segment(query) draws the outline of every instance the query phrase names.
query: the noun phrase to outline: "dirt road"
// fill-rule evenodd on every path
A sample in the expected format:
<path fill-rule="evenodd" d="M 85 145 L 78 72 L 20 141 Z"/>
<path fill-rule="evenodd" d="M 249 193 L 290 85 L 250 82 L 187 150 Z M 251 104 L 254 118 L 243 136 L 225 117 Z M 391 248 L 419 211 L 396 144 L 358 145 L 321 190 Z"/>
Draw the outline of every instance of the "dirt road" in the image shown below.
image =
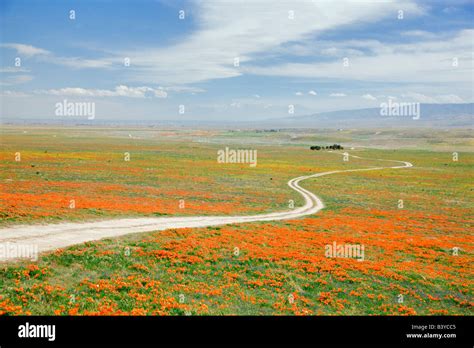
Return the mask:
<path fill-rule="evenodd" d="M 304 180 L 338 173 L 377 170 L 388 168 L 407 168 L 413 166 L 409 162 L 386 160 L 379 160 L 399 163 L 403 165 L 388 167 L 375 167 L 360 169 L 339 170 L 324 172 L 306 176 L 301 176 L 288 181 L 289 186 L 304 197 L 305 202 L 303 206 L 290 210 L 265 214 L 241 216 L 204 216 L 182 217 L 140 218 L 116 219 L 96 222 L 74 223 L 64 223 L 45 225 L 21 225 L 0 229 L 0 250 L 10 248 L 22 248 L 34 246 L 39 253 L 90 241 L 120 236 L 133 233 L 156 231 L 170 229 L 203 227 L 238 223 L 292 219 L 316 213 L 325 207 L 323 202 L 313 193 L 299 186 L 300 182 Z M 2 252 L 0 256 L 0 262 L 15 259 L 14 253 Z M 350 156 L 354 158 L 362 158 L 357 156 Z"/>

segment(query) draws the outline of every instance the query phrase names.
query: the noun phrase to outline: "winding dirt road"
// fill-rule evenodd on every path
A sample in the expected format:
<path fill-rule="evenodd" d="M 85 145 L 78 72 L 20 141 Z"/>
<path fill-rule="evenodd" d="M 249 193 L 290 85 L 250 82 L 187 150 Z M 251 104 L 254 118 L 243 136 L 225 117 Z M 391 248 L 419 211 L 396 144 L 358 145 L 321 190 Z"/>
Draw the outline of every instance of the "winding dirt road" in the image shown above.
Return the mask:
<path fill-rule="evenodd" d="M 289 186 L 304 197 L 305 204 L 301 207 L 285 211 L 258 215 L 236 216 L 205 216 L 183 217 L 141 218 L 116 219 L 96 222 L 76 223 L 64 223 L 45 225 L 21 225 L 0 229 L 0 248 L 5 249 L 17 246 L 19 249 L 26 246 L 35 246 L 39 253 L 90 241 L 119 236 L 134 233 L 155 231 L 180 228 L 190 228 L 260 221 L 269 221 L 291 219 L 313 214 L 324 208 L 323 202 L 313 193 L 299 186 L 300 182 L 307 179 L 345 172 L 367 171 L 391 168 L 404 168 L 413 167 L 410 162 L 376 159 L 380 161 L 396 162 L 404 165 L 388 167 L 373 167 L 361 169 L 338 170 L 297 177 L 287 182 Z M 0 253 L 0 262 L 18 258 L 6 253 Z M 362 159 L 370 159 L 351 155 L 350 157 Z"/>

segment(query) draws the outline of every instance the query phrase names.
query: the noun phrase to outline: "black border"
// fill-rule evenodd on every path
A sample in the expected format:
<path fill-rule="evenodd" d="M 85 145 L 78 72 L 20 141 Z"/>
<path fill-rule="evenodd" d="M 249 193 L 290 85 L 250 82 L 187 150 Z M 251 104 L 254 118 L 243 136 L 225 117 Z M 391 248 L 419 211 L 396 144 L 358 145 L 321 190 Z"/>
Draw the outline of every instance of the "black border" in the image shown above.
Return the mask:
<path fill-rule="evenodd" d="M 383 345 L 448 346 L 472 346 L 474 325 L 472 316 L 412 316 L 408 317 L 394 316 L 322 316 L 318 317 L 270 316 L 253 317 L 247 316 L 221 316 L 135 317 L 131 316 L 119 317 L 101 316 L 97 317 L 79 316 L 2 316 L 0 320 L 0 344 L 2 348 L 19 345 L 47 346 L 54 345 L 109 345 L 130 345 L 135 346 L 147 344 L 172 345 L 182 344 L 195 346 L 215 344 L 220 345 L 238 344 L 243 345 L 256 344 L 260 346 L 267 344 L 276 345 L 281 344 L 288 345 L 303 344 L 331 346 Z M 56 340 L 50 343 L 46 338 L 18 338 L 18 326 L 27 323 L 41 325 L 56 325 Z M 440 339 L 428 338 L 406 338 L 407 333 L 427 333 L 455 333 L 457 338 L 444 338 Z M 449 325 L 450 329 L 419 330 L 413 329 L 411 325 Z"/>

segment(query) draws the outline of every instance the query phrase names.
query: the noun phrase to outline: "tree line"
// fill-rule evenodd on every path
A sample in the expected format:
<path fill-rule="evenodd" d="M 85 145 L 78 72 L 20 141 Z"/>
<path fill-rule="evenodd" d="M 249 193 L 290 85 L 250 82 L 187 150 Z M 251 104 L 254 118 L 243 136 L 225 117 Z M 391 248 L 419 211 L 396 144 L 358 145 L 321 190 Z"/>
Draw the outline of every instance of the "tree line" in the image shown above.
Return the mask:
<path fill-rule="evenodd" d="M 341 145 L 337 144 L 332 144 L 334 145 L 324 146 L 318 146 L 320 145 L 312 146 L 309 148 L 312 150 L 329 150 L 327 149 L 336 150 L 342 150 L 344 149 Z"/>

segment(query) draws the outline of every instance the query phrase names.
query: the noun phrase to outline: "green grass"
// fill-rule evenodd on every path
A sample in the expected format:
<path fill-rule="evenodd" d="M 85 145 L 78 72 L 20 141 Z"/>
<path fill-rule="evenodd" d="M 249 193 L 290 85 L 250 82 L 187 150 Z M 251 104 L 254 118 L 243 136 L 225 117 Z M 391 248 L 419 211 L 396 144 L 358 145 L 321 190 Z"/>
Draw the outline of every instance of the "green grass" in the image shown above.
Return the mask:
<path fill-rule="evenodd" d="M 0 272 L 0 311 L 10 314 L 48 314 L 255 315 L 305 314 L 316 315 L 459 314 L 472 315 L 472 244 L 473 211 L 472 175 L 474 156 L 467 148 L 472 141 L 462 136 L 463 131 L 454 131 L 440 141 L 445 132 L 415 132 L 403 130 L 420 149 L 390 149 L 398 131 L 384 131 L 378 135 L 388 138 L 385 148 L 369 149 L 357 147 L 349 152 L 364 157 L 411 161 L 413 168 L 335 174 L 305 181 L 301 185 L 322 198 L 327 208 L 313 216 L 289 221 L 245 224 L 138 234 L 86 243 L 43 255 L 37 263 L 23 261 L 2 265 Z M 294 199 L 299 206 L 303 200 L 285 184 L 290 178 L 323 171 L 393 165 L 389 162 L 351 158 L 348 162 L 342 161 L 342 156 L 324 151 L 310 151 L 308 147 L 327 138 L 328 142 L 363 144 L 372 138 L 371 131 L 344 131 L 332 142 L 331 133 L 300 134 L 296 140 L 292 131 L 269 133 L 212 131 L 205 134 L 210 143 L 193 143 L 201 136 L 189 131 L 175 133 L 164 141 L 156 130 L 114 130 L 80 129 L 57 133 L 56 139 L 51 137 L 54 130 L 33 128 L 25 135 L 18 129 L 4 129 L 1 179 L 96 183 L 129 185 L 130 191 L 114 192 L 117 199 L 151 196 L 165 201 L 179 197 L 152 193 L 151 188 L 169 187 L 190 192 L 186 202 L 211 202 L 210 207 L 232 201 L 248 212 L 263 212 L 287 209 L 288 199 Z M 61 210 L 49 217 L 29 215 L 3 219 L 4 224 L 112 218 L 122 216 L 164 216 L 208 214 L 227 215 L 223 212 L 179 212 L 155 211 L 139 213 L 82 207 L 73 212 Z M 216 150 L 241 140 L 258 150 L 258 166 L 218 166 L 215 162 Z M 324 245 L 334 242 L 366 245 L 366 261 L 324 258 Z M 460 135 L 459 162 L 451 161 L 456 145 L 446 140 Z M 20 167 L 10 157 L 16 150 L 26 154 Z M 127 148 L 132 155 L 132 167 L 120 160 Z M 452 256 L 453 246 L 461 247 L 459 256 Z M 128 132 L 141 135 L 141 139 L 129 139 Z M 92 195 L 100 191 L 99 185 L 86 192 Z M 430 142 L 437 145 L 430 150 L 422 149 Z M 398 200 L 403 199 L 404 209 L 397 208 Z M 210 197 L 200 198 L 199 192 L 209 193 Z M 404 303 L 398 303 L 399 294 L 404 294 Z M 296 298 L 293 304 L 288 299 L 290 293 Z M 179 302 L 180 294 L 185 296 L 184 304 Z"/>

